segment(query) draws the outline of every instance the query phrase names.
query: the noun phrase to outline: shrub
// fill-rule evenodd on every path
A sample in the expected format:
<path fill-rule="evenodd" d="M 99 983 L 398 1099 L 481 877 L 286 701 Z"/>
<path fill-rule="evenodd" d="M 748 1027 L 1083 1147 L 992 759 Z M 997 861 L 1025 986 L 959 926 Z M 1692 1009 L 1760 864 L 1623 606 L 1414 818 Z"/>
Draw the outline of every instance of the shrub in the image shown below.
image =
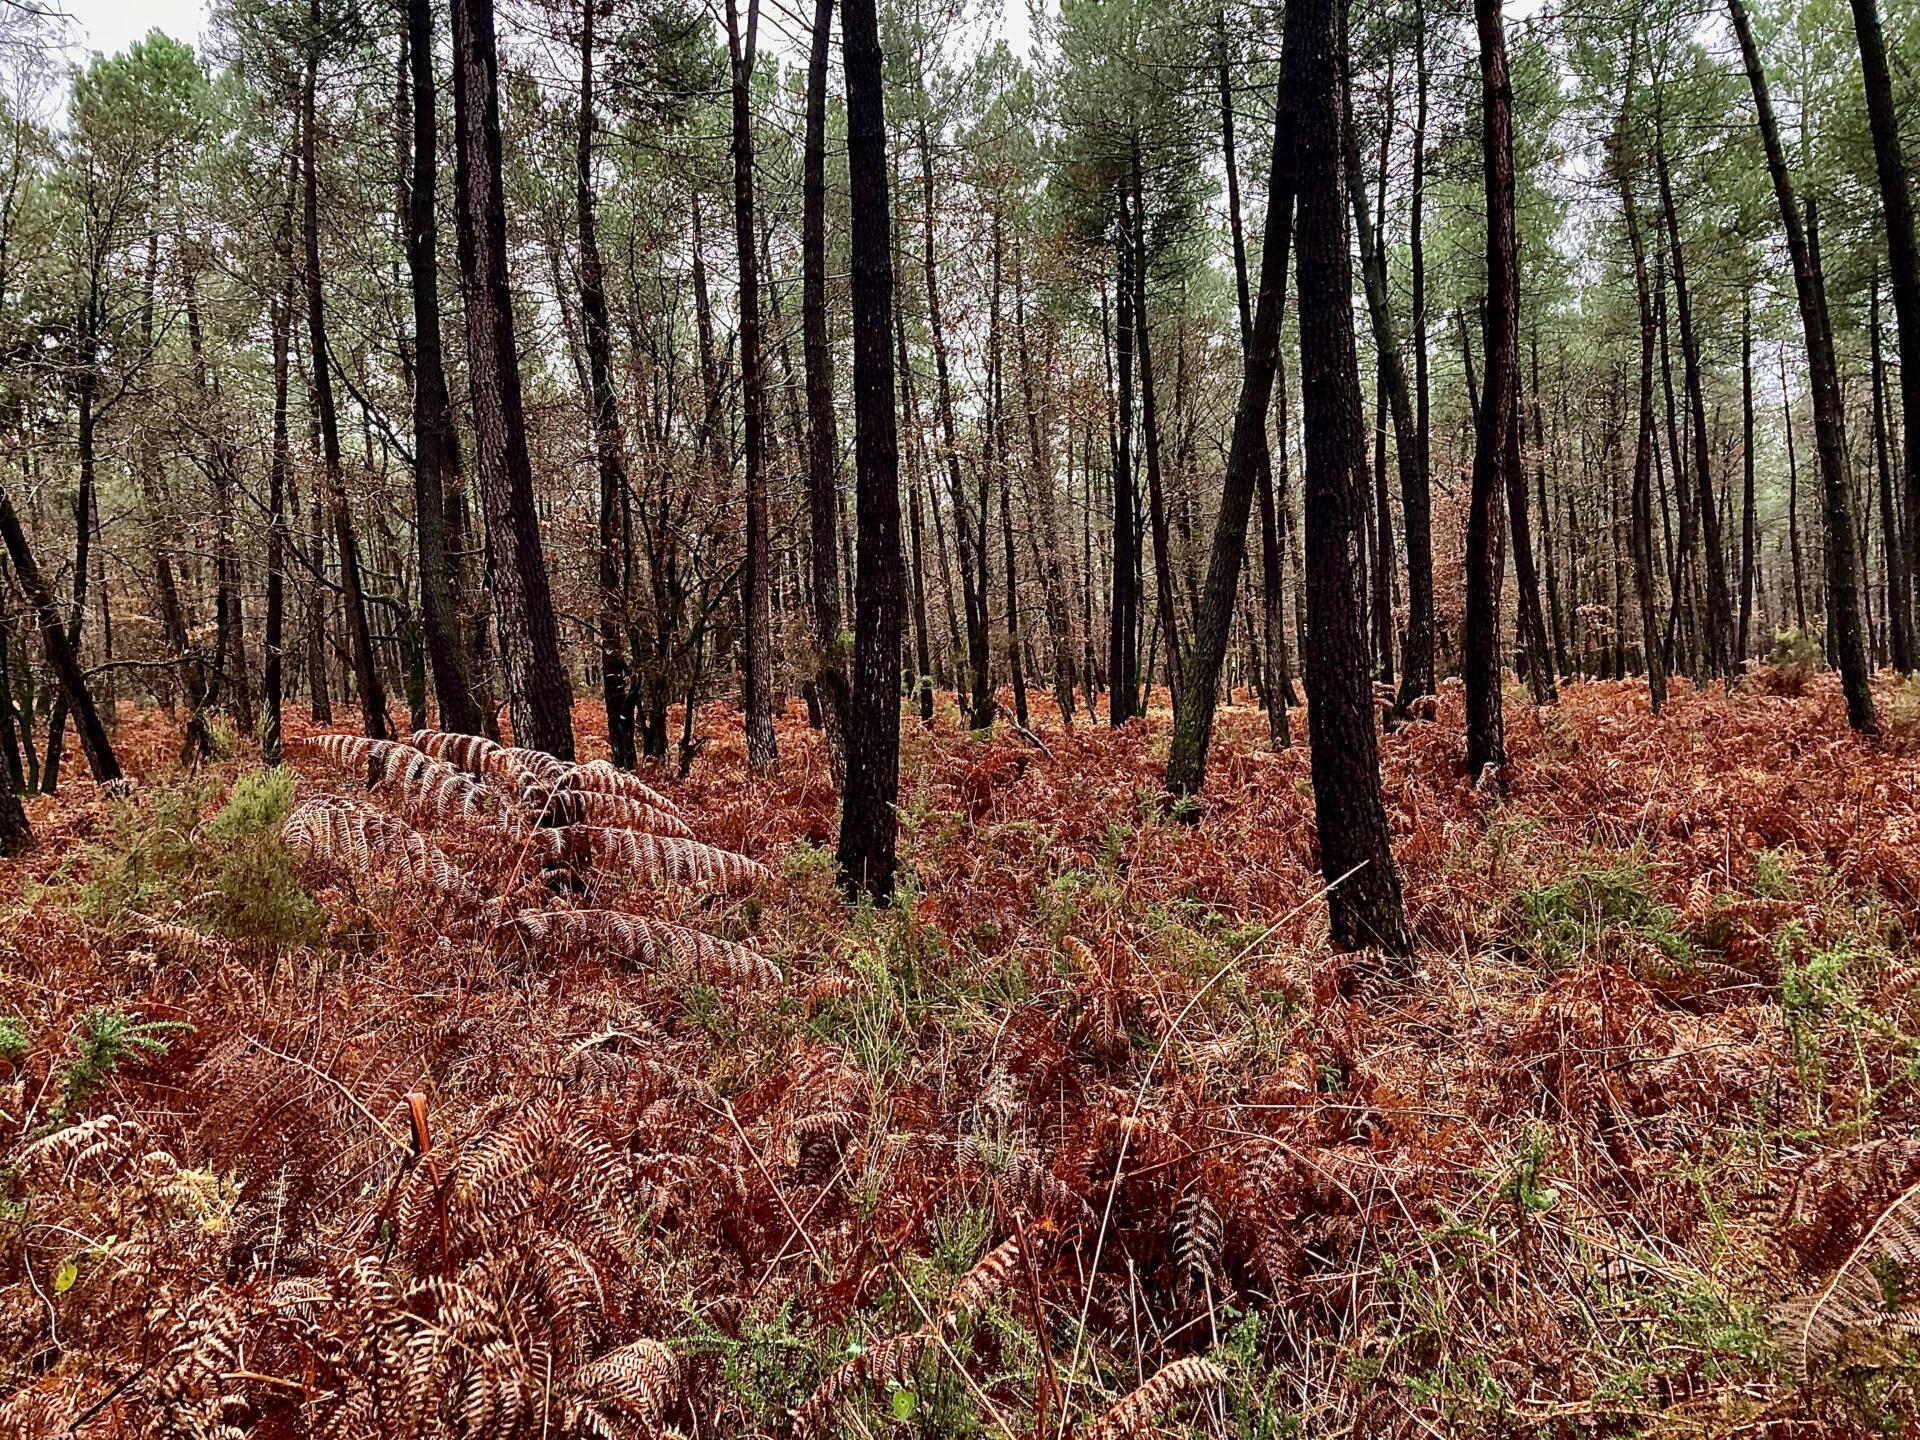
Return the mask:
<path fill-rule="evenodd" d="M 289 770 L 278 768 L 245 776 L 234 787 L 225 806 L 206 823 L 201 854 L 210 873 L 201 916 L 213 929 L 231 938 L 275 945 L 290 945 L 315 942 L 324 932 L 325 916 L 295 878 L 292 854 L 280 831 L 294 803 L 294 776 Z"/>

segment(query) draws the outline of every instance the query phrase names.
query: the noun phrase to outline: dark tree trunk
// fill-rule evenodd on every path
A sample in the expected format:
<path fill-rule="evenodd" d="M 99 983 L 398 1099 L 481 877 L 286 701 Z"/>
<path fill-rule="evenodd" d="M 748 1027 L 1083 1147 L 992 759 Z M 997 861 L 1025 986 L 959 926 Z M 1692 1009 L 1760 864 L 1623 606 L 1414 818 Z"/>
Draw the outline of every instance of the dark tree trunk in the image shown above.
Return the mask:
<path fill-rule="evenodd" d="M 488 569 L 516 743 L 572 760 L 574 753 L 570 685 L 559 646 L 551 592 L 539 534 L 526 436 L 508 268 L 492 0 L 452 0 L 456 79 L 455 106 L 460 261 L 467 294 L 467 324 L 479 475 L 487 516 Z"/>
<path fill-rule="evenodd" d="M 1113 346 L 1117 386 L 1112 488 L 1112 559 L 1109 648 L 1109 715 L 1112 726 L 1124 725 L 1135 713 L 1138 699 L 1138 661 L 1135 635 L 1138 615 L 1137 572 L 1137 532 L 1132 469 L 1134 321 L 1132 313 L 1131 252 L 1123 234 L 1116 240 L 1116 295 Z"/>
<path fill-rule="evenodd" d="M 598 634 L 610 759 L 618 767 L 630 769 L 636 764 L 634 696 L 625 644 L 627 608 L 624 580 L 627 569 L 622 553 L 622 505 L 628 489 L 624 437 L 613 376 L 610 321 L 597 230 L 592 168 L 595 126 L 594 75 L 595 18 L 598 0 L 582 0 L 580 49 L 581 85 L 576 154 L 576 204 L 579 236 L 581 312 L 599 493 L 597 538 Z"/>
<path fill-rule="evenodd" d="M 1808 355 L 1825 526 L 1827 612 L 1831 644 L 1836 649 L 1851 725 L 1862 732 L 1876 732 L 1871 673 L 1865 651 L 1855 549 L 1856 532 L 1848 481 L 1844 415 L 1823 280 L 1818 263 L 1817 219 L 1811 203 L 1803 226 L 1771 104 L 1768 87 L 1743 0 L 1727 0 L 1756 106 L 1757 117 L 1788 245 Z"/>
<path fill-rule="evenodd" d="M 371 738 L 387 738 L 390 732 L 384 695 L 366 609 L 359 553 L 343 478 L 338 422 L 332 387 L 332 361 L 325 323 L 319 242 L 316 114 L 317 56 L 321 26 L 318 0 L 310 0 L 309 19 L 312 31 L 303 92 L 302 155 L 304 206 L 304 265 L 311 378 L 321 438 L 322 470 L 339 558 L 341 588 L 364 733 Z"/>
<path fill-rule="evenodd" d="M 1023 491 L 1030 527 L 1037 521 L 1040 569 L 1053 657 L 1053 689 L 1063 722 L 1071 725 L 1074 715 L 1075 663 L 1072 630 L 1060 552 L 1053 473 L 1049 463 L 1027 323 L 1024 249 L 1016 249 L 1015 292 L 1015 327 L 1028 441 L 1028 467 Z"/>
<path fill-rule="evenodd" d="M 1003 554 L 1007 660 L 1014 700 L 1016 724 L 1024 731 L 1029 723 L 1021 633 L 1014 536 L 1011 513 L 1011 482 L 1005 412 L 1004 348 L 1001 324 L 1004 295 L 1004 227 L 998 209 L 991 214 L 992 272 L 989 329 L 987 427 L 984 450 L 993 471 L 997 471 Z M 986 533 L 986 514 L 983 494 L 982 535 Z"/>
<path fill-rule="evenodd" d="M 912 553 L 912 597 L 917 677 L 915 685 L 921 726 L 931 726 L 934 717 L 935 687 L 925 579 L 926 570 L 921 490 L 924 468 L 921 451 L 917 446 L 909 455 L 908 491 Z M 903 317 L 896 306 L 893 321 L 896 341 L 900 399 L 910 430 L 918 434 L 918 413 L 914 395 Z M 949 610 L 950 625 L 956 629 Z"/>
<path fill-rule="evenodd" d="M 1499 552 L 1500 502 L 1509 461 L 1508 430 L 1512 422 L 1517 384 L 1517 293 L 1514 185 L 1511 133 L 1512 98 L 1499 0 L 1475 0 L 1483 97 L 1482 152 L 1487 218 L 1487 300 L 1483 324 L 1484 392 L 1478 404 L 1467 535 L 1466 617 L 1463 650 L 1466 696 L 1466 754 L 1468 773 L 1477 780 L 1488 766 L 1505 766 L 1501 689 Z"/>
<path fill-rule="evenodd" d="M 291 165 L 280 234 L 276 238 L 276 252 L 284 277 L 271 316 L 273 363 L 273 417 L 269 471 L 267 563 L 262 669 L 264 715 L 261 736 L 263 766 L 269 769 L 281 764 L 284 650 L 285 563 L 288 527 L 286 511 L 291 462 L 289 423 L 290 344 L 295 296 L 295 274 L 291 254 L 293 178 Z"/>
<path fill-rule="evenodd" d="M 975 535 L 968 502 L 961 481 L 957 432 L 935 244 L 935 193 L 930 134 L 923 114 L 919 127 L 922 192 L 923 266 L 928 302 L 928 322 L 935 362 L 937 411 L 941 429 L 948 494 L 955 525 L 955 559 L 959 570 L 966 623 L 967 687 L 971 727 L 981 730 L 992 726 L 993 712 L 986 594 L 976 578 L 983 568 L 985 534 Z"/>
<path fill-rule="evenodd" d="M 74 502 L 75 550 L 71 605 L 65 627 L 67 648 L 78 654 L 88 591 L 88 558 L 95 519 L 97 470 L 95 396 L 98 372 L 91 318 L 82 339 L 86 358 L 77 386 L 78 483 Z M 44 794 L 56 793 L 68 719 L 68 702 L 64 689 L 55 695 L 49 712 L 45 762 L 39 779 Z M 94 300 L 88 300 L 88 316 L 93 315 Z"/>
<path fill-rule="evenodd" d="M 1409 233 L 1414 364 L 1413 488 L 1408 490 L 1403 469 L 1403 515 L 1408 575 L 1408 618 L 1403 644 L 1401 684 L 1396 706 L 1404 714 L 1416 698 L 1434 693 L 1436 687 L 1432 541 L 1431 536 L 1429 367 L 1424 252 L 1425 158 L 1429 86 L 1425 7 L 1423 0 L 1416 0 L 1416 119 L 1413 146 Z"/>
<path fill-rule="evenodd" d="M 773 654 L 766 467 L 766 398 L 761 349 L 758 260 L 754 237 L 753 140 L 750 106 L 752 77 L 756 56 L 759 0 L 749 0 L 745 32 L 741 33 L 737 0 L 727 0 L 726 11 L 731 74 L 734 217 L 740 283 L 739 294 L 738 350 L 744 418 L 745 510 L 745 564 L 742 585 L 745 726 L 749 764 L 756 771 L 771 770 L 779 761 L 773 721 Z"/>
<path fill-rule="evenodd" d="M 462 632 L 459 593 L 449 552 L 448 504 L 459 483 L 459 440 L 444 367 L 438 282 L 438 222 L 436 204 L 438 164 L 438 112 L 434 63 L 435 30 L 430 0 L 407 0 L 407 31 L 412 77 L 411 179 L 407 187 L 406 249 L 415 322 L 412 351 L 415 515 L 423 630 L 442 730 L 478 734 L 485 720 L 475 690 L 473 660 Z"/>
<path fill-rule="evenodd" d="M 1532 438 L 1535 455 L 1535 492 L 1540 524 L 1540 551 L 1543 562 L 1554 667 L 1563 679 L 1570 676 L 1559 570 L 1553 538 L 1554 524 L 1547 483 L 1547 446 L 1544 434 L 1537 335 L 1530 337 Z"/>
<path fill-rule="evenodd" d="M 1281 85 L 1297 110 L 1298 294 L 1306 433 L 1305 498 L 1307 569 L 1309 720 L 1314 797 L 1323 875 L 1329 888 L 1330 941 L 1336 952 L 1375 947 L 1397 970 L 1408 965 L 1413 954 L 1383 805 L 1361 581 L 1352 558 L 1363 529 L 1366 498 L 1351 465 L 1361 423 L 1343 170 L 1344 9 L 1331 0 L 1288 0 Z"/>
<path fill-rule="evenodd" d="M 1869 319 L 1871 365 L 1873 446 L 1879 490 L 1880 515 L 1884 541 L 1885 600 L 1884 607 L 1891 665 L 1905 675 L 1915 668 L 1907 598 L 1910 594 L 1891 465 L 1886 387 L 1882 350 L 1878 276 L 1874 275 L 1870 292 Z"/>
<path fill-rule="evenodd" d="M 1655 593 L 1651 471 L 1654 434 L 1653 385 L 1655 322 L 1632 179 L 1634 173 L 1630 124 L 1631 87 L 1630 83 L 1617 120 L 1610 157 L 1621 196 L 1623 219 L 1631 256 L 1640 329 L 1640 358 L 1636 437 L 1631 497 L 1630 540 L 1635 591 L 1639 610 L 1644 663 L 1649 683 L 1651 710 L 1658 715 L 1664 706 L 1667 694 L 1665 665 Z M 1616 635 L 1623 632 L 1624 615 L 1615 615 Z M 1677 610 L 1681 602 L 1677 589 L 1673 601 Z"/>
<path fill-rule="evenodd" d="M 1296 163 L 1294 67 L 1300 66 L 1290 26 L 1282 63 L 1288 68 L 1278 95 L 1269 184 L 1269 202 L 1257 298 L 1244 350 L 1243 376 L 1208 569 L 1197 616 L 1187 678 L 1187 702 L 1176 715 L 1166 785 L 1175 796 L 1196 796 L 1203 782 L 1220 674 L 1232 623 L 1232 613 L 1245 552 L 1248 515 L 1257 478 L 1269 455 L 1265 431 L 1277 366 L 1299 169 Z M 1293 0 L 1287 12 L 1302 8 L 1301 0 Z M 1371 743 L 1371 711 L 1369 698 L 1368 737 Z M 1331 38 L 1320 42 L 1330 50 Z"/>
<path fill-rule="evenodd" d="M 1287 709 L 1287 687 L 1280 682 L 1286 655 L 1284 628 L 1284 582 L 1271 456 L 1263 415 L 1255 445 L 1255 486 L 1259 504 L 1262 548 L 1261 696 L 1267 713 L 1270 744 L 1277 750 L 1290 743 Z M 1219 14 L 1218 65 L 1223 151 L 1227 183 L 1229 217 L 1244 367 L 1253 345 L 1254 319 L 1242 222 L 1232 87 L 1224 8 Z M 1196 646 L 1200 620 L 1196 613 Z"/>
<path fill-rule="evenodd" d="M 815 0 L 807 84 L 803 165 L 802 284 L 803 357 L 808 428 L 808 500 L 813 629 L 816 652 L 813 677 L 820 701 L 831 770 L 836 787 L 844 788 L 846 771 L 845 732 L 849 680 L 842 631 L 837 523 L 838 439 L 834 406 L 832 360 L 826 315 L 826 195 L 825 172 L 826 99 L 833 0 Z M 924 594 L 919 568 L 918 509 L 914 508 L 915 580 L 921 643 L 919 670 L 925 673 Z"/>
<path fill-rule="evenodd" d="M 1743 477 L 1741 581 L 1736 664 L 1743 665 L 1751 656 L 1750 625 L 1757 581 L 1758 537 L 1755 486 L 1755 416 L 1753 386 L 1753 347 L 1751 305 L 1750 300 L 1743 310 L 1742 335 Z"/>
<path fill-rule="evenodd" d="M 1903 154 L 1885 46 L 1876 0 L 1851 0 L 1885 220 L 1892 297 L 1899 351 L 1906 544 L 1901 564 L 1911 589 L 1899 597 L 1898 608 L 1906 613 L 1910 649 L 1920 651 L 1920 537 L 1920 250 L 1916 250 L 1911 193 Z M 1909 659 L 1920 663 L 1920 652 Z"/>
<path fill-rule="evenodd" d="M 847 733 L 848 768 L 838 852 L 840 874 L 847 891 L 885 899 L 894 884 L 900 712 L 898 665 L 904 621 L 901 580 L 895 399 L 890 345 L 894 286 L 881 54 L 875 0 L 844 0 L 843 55 L 847 86 L 853 308 L 857 554 L 853 691 Z"/>
<path fill-rule="evenodd" d="M 1656 167 L 1664 213 L 1691 422 L 1693 479 L 1705 560 L 1706 622 L 1707 641 L 1705 663 L 1709 673 L 1728 674 L 1733 669 L 1733 619 L 1719 511 L 1710 472 L 1710 448 L 1699 341 L 1694 326 L 1686 269 L 1664 143 L 1656 145 Z"/>
<path fill-rule="evenodd" d="M 0 534 L 23 592 L 35 611 L 47 661 L 59 681 L 95 780 L 105 786 L 120 782 L 122 774 L 75 650 L 68 638 L 66 623 L 55 595 L 39 569 L 17 512 L 4 492 L 0 490 Z"/>

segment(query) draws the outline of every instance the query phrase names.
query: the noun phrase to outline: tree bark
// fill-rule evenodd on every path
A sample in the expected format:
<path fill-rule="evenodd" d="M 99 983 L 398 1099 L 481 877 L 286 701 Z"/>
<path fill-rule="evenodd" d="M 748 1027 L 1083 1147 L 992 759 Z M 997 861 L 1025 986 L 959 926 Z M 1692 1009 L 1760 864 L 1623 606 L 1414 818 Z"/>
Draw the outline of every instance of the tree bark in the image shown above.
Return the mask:
<path fill-rule="evenodd" d="M 478 734 L 485 719 L 475 691 L 473 659 L 462 632 L 459 590 L 449 550 L 448 505 L 459 483 L 459 440 L 445 372 L 438 287 L 438 220 L 436 204 L 438 165 L 438 103 L 434 65 L 435 31 L 431 0 L 407 0 L 407 29 L 412 79 L 411 179 L 407 186 L 406 250 L 414 318 L 412 357 L 413 394 L 415 533 L 420 579 L 422 625 L 442 730 Z"/>
<path fill-rule="evenodd" d="M 1878 274 L 1871 281 L 1869 320 L 1871 367 L 1873 445 L 1879 490 L 1885 582 L 1884 611 L 1892 667 L 1905 674 L 1916 668 L 1907 599 L 1910 593 L 1889 451 L 1887 402 L 1880 315 Z"/>
<path fill-rule="evenodd" d="M 595 18 L 599 0 L 581 0 L 580 97 L 576 156 L 576 204 L 579 236 L 581 312 L 599 493 L 596 555 L 598 594 L 597 618 L 603 694 L 611 762 L 626 770 L 636 765 L 635 702 L 625 642 L 627 600 L 624 583 L 626 569 L 621 552 L 623 503 L 628 487 L 624 436 L 613 378 L 610 321 L 598 238 L 592 168 L 595 127 L 594 72 Z"/>
<path fill-rule="evenodd" d="M 1920 250 L 1916 249 L 1911 192 L 1904 160 L 1885 45 L 1876 0 L 1851 0 L 1886 228 L 1889 270 L 1899 352 L 1906 540 L 1902 563 L 1911 591 L 1900 596 L 1899 607 L 1906 612 L 1912 663 L 1920 662 L 1920 516 Z"/>
<path fill-rule="evenodd" d="M 382 740 L 390 735 L 385 698 L 366 609 L 359 551 L 343 479 L 338 422 L 332 386 L 332 361 L 325 323 L 318 215 L 316 92 L 321 26 L 319 0 L 309 0 L 310 35 L 303 93 L 302 155 L 304 210 L 305 281 L 310 365 L 321 438 L 322 469 L 339 558 L 342 594 L 364 735 Z M 168 586 L 162 582 L 163 603 Z"/>
<path fill-rule="evenodd" d="M 837 493 L 839 446 L 834 406 L 832 357 L 826 314 L 826 99 L 833 0 L 815 0 L 807 82 L 803 163 L 802 276 L 803 359 L 808 430 L 808 501 L 813 631 L 816 650 L 813 677 L 820 700 L 831 773 L 837 788 L 844 788 L 846 772 L 845 736 L 849 685 L 840 600 Z M 916 595 L 924 596 L 918 566 L 918 513 L 915 509 Z M 920 610 L 922 642 L 920 669 L 924 674 L 924 612 Z"/>
<path fill-rule="evenodd" d="M 1249 510 L 1259 471 L 1270 459 L 1265 433 L 1278 359 L 1295 200 L 1300 178 L 1295 152 L 1295 95 L 1291 67 L 1278 93 L 1269 177 L 1269 201 L 1257 297 L 1243 355 L 1243 376 L 1207 573 L 1197 614 L 1186 687 L 1187 703 L 1177 712 L 1166 780 L 1170 794 L 1194 797 L 1203 784 L 1221 667 L 1224 659 L 1245 550 Z M 1283 67 L 1304 65 L 1297 56 L 1287 60 L 1294 47 L 1290 24 L 1283 50 Z M 1321 0 L 1291 0 L 1288 20 L 1296 8 L 1316 8 Z M 1371 741 L 1370 698 L 1367 731 Z"/>
<path fill-rule="evenodd" d="M 1870 671 L 1865 651 L 1855 552 L 1855 528 L 1848 482 L 1844 416 L 1823 280 L 1817 261 L 1817 217 L 1810 201 L 1804 229 L 1771 104 L 1768 86 L 1743 0 L 1728 0 L 1730 14 L 1739 40 L 1789 252 L 1808 355 L 1809 378 L 1813 394 L 1817 455 L 1821 474 L 1826 563 L 1828 623 L 1839 663 L 1851 725 L 1862 732 L 1877 732 Z"/>
<path fill-rule="evenodd" d="M 1743 665 L 1751 657 L 1750 626 L 1756 587 L 1758 554 L 1758 533 L 1755 488 L 1755 414 L 1753 384 L 1753 347 L 1751 301 L 1743 308 L 1742 331 L 1743 474 L 1741 586 L 1738 626 L 1736 665 Z"/>
<path fill-rule="evenodd" d="M 516 742 L 570 760 L 574 755 L 570 685 L 561 652 L 535 508 L 508 269 L 493 0 L 452 0 L 455 59 L 456 187 L 460 261 L 467 294 L 467 326 L 479 477 L 486 511 L 488 572 Z"/>
<path fill-rule="evenodd" d="M 1517 293 L 1514 182 L 1511 134 L 1512 96 L 1499 0 L 1475 0 L 1483 100 L 1482 157 L 1487 217 L 1487 299 L 1483 323 L 1484 391 L 1478 402 L 1467 536 L 1466 616 L 1463 643 L 1467 717 L 1466 744 L 1467 770 L 1476 783 L 1488 766 L 1505 767 L 1501 687 L 1499 554 L 1500 502 L 1508 466 L 1508 436 L 1517 388 Z"/>
<path fill-rule="evenodd" d="M 766 401 L 760 331 L 758 258 L 755 244 L 753 179 L 754 147 L 750 106 L 752 77 L 756 58 L 759 0 L 750 0 L 743 35 L 736 0 L 727 0 L 726 17 L 730 58 L 734 219 L 739 275 L 738 351 L 744 419 L 745 511 L 745 567 L 742 581 L 744 710 L 748 760 L 754 771 L 769 771 L 778 765 L 778 746 L 773 724 L 773 674 L 771 586 L 766 469 Z"/>
<path fill-rule="evenodd" d="M 1156 597 L 1156 617 L 1165 643 L 1170 700 L 1176 713 L 1183 705 L 1181 670 L 1185 648 L 1179 622 L 1170 551 L 1167 505 L 1164 490 L 1161 440 L 1147 308 L 1147 278 L 1150 256 L 1140 144 L 1136 136 L 1131 149 L 1131 199 L 1133 314 L 1135 326 L 1142 432 L 1148 495 L 1148 518 L 1153 550 Z"/>
<path fill-rule="evenodd" d="M 1305 499 L 1307 570 L 1309 721 L 1314 797 L 1323 875 L 1329 888 L 1330 943 L 1337 952 L 1376 948 L 1396 971 L 1409 968 L 1413 953 L 1381 795 L 1376 729 L 1361 583 L 1353 557 L 1364 526 L 1365 497 L 1351 465 L 1361 421 L 1343 168 L 1345 11 L 1332 0 L 1288 0 L 1281 81 L 1297 109 L 1298 293 L 1306 432 Z"/>
<path fill-rule="evenodd" d="M 896 858 L 900 707 L 897 670 L 904 623 L 900 557 L 897 444 L 891 338 L 894 283 L 881 54 L 875 0 L 844 0 L 843 53 L 847 90 L 853 307 L 857 556 L 853 692 L 847 734 L 848 764 L 838 855 L 840 876 L 847 891 L 885 899 L 893 890 Z"/>

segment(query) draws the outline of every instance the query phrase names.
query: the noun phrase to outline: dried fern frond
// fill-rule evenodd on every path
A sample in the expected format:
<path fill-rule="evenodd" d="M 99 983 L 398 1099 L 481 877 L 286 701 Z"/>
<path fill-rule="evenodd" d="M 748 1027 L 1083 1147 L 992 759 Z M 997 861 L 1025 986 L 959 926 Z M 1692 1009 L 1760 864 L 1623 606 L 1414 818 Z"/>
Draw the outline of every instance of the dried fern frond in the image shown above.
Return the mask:
<path fill-rule="evenodd" d="M 327 733 L 286 742 L 290 753 L 313 755 L 338 769 L 358 776 L 369 790 L 381 791 L 401 813 L 425 820 L 473 816 L 491 811 L 515 829 L 519 818 L 511 806 L 501 804 L 482 782 L 451 762 L 406 742 L 374 740 L 358 735 Z"/>
<path fill-rule="evenodd" d="M 1021 1253 L 1020 1237 L 1016 1235 L 990 1251 L 957 1281 L 936 1319 L 941 1326 L 950 1329 L 957 1325 L 961 1318 L 980 1309 L 1008 1288 L 1013 1281 Z"/>
<path fill-rule="evenodd" d="M 666 1413 L 679 1399 L 682 1383 L 680 1361 L 668 1347 L 652 1339 L 641 1339 L 609 1352 L 575 1370 L 571 1377 L 572 1398 L 568 1425 L 577 1433 L 624 1433 L 619 1421 L 637 1424 L 652 1432 L 661 1427 Z M 608 1429 L 589 1428 L 596 1419 Z"/>
<path fill-rule="evenodd" d="M 778 967 L 748 947 L 687 928 L 610 909 L 524 911 L 513 918 L 513 923 L 532 946 L 547 947 L 552 958 L 584 957 L 595 953 L 652 969 L 666 957 L 714 978 L 741 984 L 778 985 L 783 977 Z"/>
<path fill-rule="evenodd" d="M 863 1386 L 901 1385 L 908 1381 L 928 1344 L 925 1332 L 913 1331 L 874 1343 L 830 1372 L 793 1414 L 793 1440 L 807 1440 L 819 1432 L 833 1411 L 849 1396 Z"/>
<path fill-rule="evenodd" d="M 443 851 L 405 822 L 358 801 L 338 796 L 315 796 L 298 806 L 282 825 L 282 836 L 299 858 L 309 863 L 364 871 L 378 867 L 390 870 L 401 880 L 450 896 L 469 896 L 472 887 Z"/>
<path fill-rule="evenodd" d="M 631 772 L 621 770 L 607 761 L 597 759 L 577 766 L 569 773 L 566 783 L 573 790 L 620 797 L 640 802 L 655 809 L 678 815 L 678 806 L 668 797 L 647 785 Z"/>
<path fill-rule="evenodd" d="M 677 812 L 636 796 L 562 786 L 543 792 L 537 787 L 527 792 L 522 802 L 548 825 L 580 825 L 627 828 L 654 834 L 692 838 L 692 829 Z"/>
<path fill-rule="evenodd" d="M 653 834 L 627 829 L 588 829 L 596 863 L 603 869 L 629 872 L 655 883 L 724 888 L 757 883 L 771 877 L 766 867 L 743 855 L 686 838 Z"/>
<path fill-rule="evenodd" d="M 1224 1227 L 1219 1211 L 1205 1191 L 1196 1185 L 1183 1196 L 1176 1209 L 1173 1234 L 1175 1256 L 1183 1278 L 1195 1290 L 1202 1289 L 1216 1272 L 1224 1242 Z"/>
<path fill-rule="evenodd" d="M 1789 1362 L 1804 1385 L 1825 1358 L 1835 1353 L 1849 1337 L 1862 1331 L 1879 1330 L 1901 1334 L 1920 1334 L 1920 1308 L 1913 1303 L 1920 1286 L 1920 1182 L 1901 1193 L 1877 1218 L 1827 1282 L 1811 1295 L 1778 1307 L 1774 1317 L 1787 1330 Z"/>
<path fill-rule="evenodd" d="M 1227 1375 L 1219 1366 L 1203 1357 L 1190 1356 L 1172 1362 L 1109 1407 L 1085 1433 L 1085 1440 L 1128 1440 L 1147 1431 L 1166 1407 L 1181 1398 L 1224 1387 L 1229 1383 Z"/>

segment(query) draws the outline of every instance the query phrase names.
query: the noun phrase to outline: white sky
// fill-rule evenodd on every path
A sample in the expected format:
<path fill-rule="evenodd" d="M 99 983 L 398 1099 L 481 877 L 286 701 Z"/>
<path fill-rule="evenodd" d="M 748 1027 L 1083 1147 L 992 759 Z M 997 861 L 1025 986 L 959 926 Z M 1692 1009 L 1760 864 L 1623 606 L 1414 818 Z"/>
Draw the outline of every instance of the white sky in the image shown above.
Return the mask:
<path fill-rule="evenodd" d="M 80 53 L 96 50 L 110 54 L 121 51 L 156 27 L 174 39 L 195 44 L 207 23 L 207 6 L 203 0 L 55 0 L 55 5 L 73 19 L 72 32 Z"/>

